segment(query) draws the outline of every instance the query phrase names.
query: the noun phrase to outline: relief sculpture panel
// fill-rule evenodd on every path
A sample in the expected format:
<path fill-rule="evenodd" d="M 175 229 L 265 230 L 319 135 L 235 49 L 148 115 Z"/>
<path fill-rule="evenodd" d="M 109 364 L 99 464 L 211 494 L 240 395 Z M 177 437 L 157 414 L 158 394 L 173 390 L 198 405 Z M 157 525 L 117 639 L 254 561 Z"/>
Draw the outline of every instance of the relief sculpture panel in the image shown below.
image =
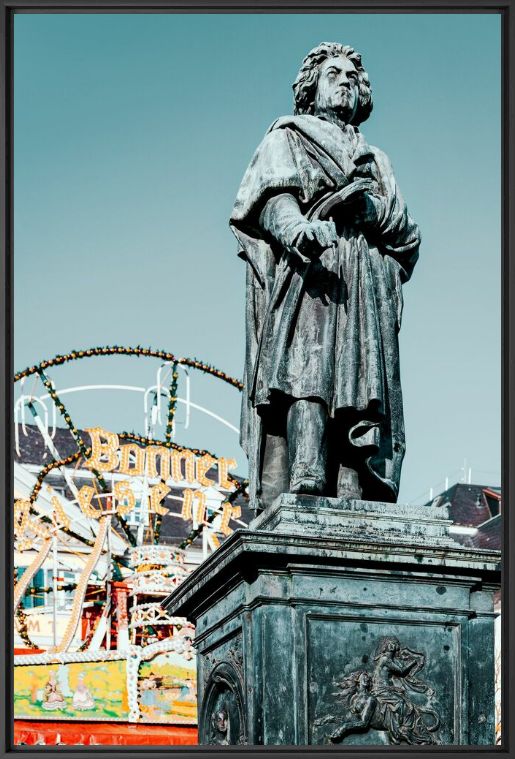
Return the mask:
<path fill-rule="evenodd" d="M 243 657 L 241 635 L 235 635 L 212 650 L 201 655 L 202 706 L 199 721 L 199 733 L 200 743 L 204 745 L 241 745 L 247 742 L 246 720 L 243 695 L 244 691 Z"/>
<path fill-rule="evenodd" d="M 366 732 L 372 728 L 386 733 L 390 744 L 428 745 L 438 743 L 438 730 L 440 723 L 438 712 L 430 706 L 435 691 L 417 675 L 425 666 L 425 654 L 402 647 L 397 637 L 385 637 L 380 640 L 370 669 L 357 669 L 345 677 L 337 686 L 334 713 L 318 720 L 317 727 L 329 726 L 339 722 L 338 728 L 326 733 L 326 742 L 339 743 L 351 733 Z M 424 705 L 415 703 L 413 693 L 424 694 Z"/>
<path fill-rule="evenodd" d="M 437 745 L 454 743 L 458 718 L 456 692 L 459 656 L 457 648 L 458 636 L 457 627 L 448 625 L 423 627 L 411 625 L 355 622 L 317 619 L 309 622 L 310 643 L 322 636 L 328 640 L 327 646 L 312 646 L 308 656 L 308 707 L 310 715 L 311 733 L 309 740 L 310 744 Z"/>

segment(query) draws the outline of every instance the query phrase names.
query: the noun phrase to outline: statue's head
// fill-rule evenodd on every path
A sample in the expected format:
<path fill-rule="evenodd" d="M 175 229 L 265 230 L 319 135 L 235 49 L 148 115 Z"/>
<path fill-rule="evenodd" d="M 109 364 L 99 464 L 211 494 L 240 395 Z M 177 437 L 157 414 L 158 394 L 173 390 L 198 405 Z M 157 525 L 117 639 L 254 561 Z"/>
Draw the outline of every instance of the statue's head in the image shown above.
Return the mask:
<path fill-rule="evenodd" d="M 358 683 L 361 690 L 370 690 L 372 682 L 370 675 L 367 671 L 362 671 L 359 677 Z"/>
<path fill-rule="evenodd" d="M 212 725 L 215 730 L 221 733 L 226 733 L 228 729 L 228 715 L 224 705 L 213 713 L 212 718 Z"/>
<path fill-rule="evenodd" d="M 371 690 L 372 681 L 369 671 L 359 669 L 346 676 L 340 684 L 340 690 L 347 692 L 354 692 L 358 690 Z"/>
<path fill-rule="evenodd" d="M 400 643 L 398 639 L 394 636 L 389 636 L 382 638 L 378 645 L 375 658 L 379 658 L 380 656 L 397 654 L 400 650 Z"/>
<path fill-rule="evenodd" d="M 368 76 L 361 63 L 361 56 L 351 47 L 336 43 L 321 43 L 306 55 L 293 86 L 296 114 L 305 114 L 318 115 L 332 111 L 338 114 L 345 123 L 358 125 L 367 119 L 373 108 L 371 89 Z"/>

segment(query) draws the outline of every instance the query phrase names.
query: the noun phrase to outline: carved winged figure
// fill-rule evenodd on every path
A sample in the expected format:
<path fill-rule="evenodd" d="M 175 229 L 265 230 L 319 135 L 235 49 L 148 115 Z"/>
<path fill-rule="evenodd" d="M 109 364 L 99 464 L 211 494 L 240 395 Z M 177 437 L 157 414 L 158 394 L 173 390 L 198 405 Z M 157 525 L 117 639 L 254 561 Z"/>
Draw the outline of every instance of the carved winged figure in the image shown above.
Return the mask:
<path fill-rule="evenodd" d="M 379 643 L 374 660 L 374 668 L 372 674 L 363 669 L 352 672 L 341 683 L 337 694 L 346 711 L 345 721 L 327 738 L 330 742 L 339 743 L 350 733 L 367 731 L 373 729 L 386 732 L 391 744 L 425 745 L 438 743 L 436 734 L 440 724 L 440 719 L 436 711 L 427 704 L 433 693 L 433 689 L 414 676 L 425 666 L 425 655 L 402 647 L 396 637 L 385 637 Z M 426 697 L 426 705 L 422 706 L 411 700 L 411 692 L 424 693 Z"/>

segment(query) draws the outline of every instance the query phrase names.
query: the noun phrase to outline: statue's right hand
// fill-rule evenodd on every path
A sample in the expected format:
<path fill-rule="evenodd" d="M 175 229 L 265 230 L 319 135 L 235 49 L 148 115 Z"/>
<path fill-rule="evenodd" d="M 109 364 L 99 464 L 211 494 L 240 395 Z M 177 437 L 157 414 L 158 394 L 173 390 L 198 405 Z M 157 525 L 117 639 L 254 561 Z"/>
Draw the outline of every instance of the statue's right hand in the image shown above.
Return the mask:
<path fill-rule="evenodd" d="M 295 242 L 295 246 L 300 253 L 311 258 L 319 257 L 324 250 L 336 244 L 338 240 L 336 227 L 333 221 L 314 221 L 303 223 L 301 228 L 296 237 Z"/>

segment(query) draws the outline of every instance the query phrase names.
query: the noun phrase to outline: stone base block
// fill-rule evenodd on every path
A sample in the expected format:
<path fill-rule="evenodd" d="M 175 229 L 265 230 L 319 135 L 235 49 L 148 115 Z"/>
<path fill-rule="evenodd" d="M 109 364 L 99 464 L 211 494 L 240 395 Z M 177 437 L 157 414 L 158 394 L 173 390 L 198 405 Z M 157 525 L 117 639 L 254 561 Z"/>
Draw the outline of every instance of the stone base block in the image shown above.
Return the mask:
<path fill-rule="evenodd" d="M 187 579 L 164 604 L 172 615 L 187 616 L 196 626 L 200 742 L 204 744 L 305 745 L 494 745 L 494 625 L 493 594 L 499 586 L 499 552 L 467 549 L 454 542 L 448 533 L 447 515 L 443 509 L 284 495 L 251 524 L 254 529 L 238 530 Z"/>
<path fill-rule="evenodd" d="M 428 545 L 446 547 L 459 545 L 448 533 L 450 522 L 446 506 L 434 506 L 424 507 L 399 504 L 348 499 L 283 494 L 264 512 L 251 522 L 248 529 L 295 534 L 329 535 L 343 539 L 394 545 Z"/>

